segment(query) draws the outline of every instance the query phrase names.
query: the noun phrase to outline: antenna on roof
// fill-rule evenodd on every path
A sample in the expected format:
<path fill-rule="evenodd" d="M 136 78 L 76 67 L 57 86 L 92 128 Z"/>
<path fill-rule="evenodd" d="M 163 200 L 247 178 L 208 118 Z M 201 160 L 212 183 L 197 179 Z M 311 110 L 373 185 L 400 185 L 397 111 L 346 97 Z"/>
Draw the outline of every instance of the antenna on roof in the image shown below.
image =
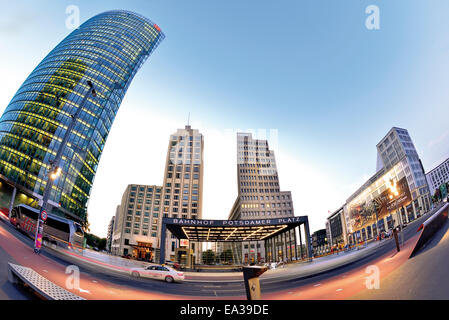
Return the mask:
<path fill-rule="evenodd" d="M 188 114 L 188 120 L 187 125 L 189 125 L 190 121 L 190 111 Z"/>

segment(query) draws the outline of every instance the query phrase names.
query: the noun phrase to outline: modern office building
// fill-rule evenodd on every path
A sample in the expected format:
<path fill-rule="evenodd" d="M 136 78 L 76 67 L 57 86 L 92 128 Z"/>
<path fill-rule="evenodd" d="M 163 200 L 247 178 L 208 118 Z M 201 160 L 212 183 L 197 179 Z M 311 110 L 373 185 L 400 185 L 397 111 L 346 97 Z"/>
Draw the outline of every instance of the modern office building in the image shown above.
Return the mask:
<path fill-rule="evenodd" d="M 407 130 L 394 127 L 388 133 L 377 145 L 378 154 L 377 167 L 377 172 L 347 200 L 343 210 L 345 215 L 349 243 L 354 243 L 375 238 L 380 231 L 388 229 L 403 223 L 407 223 L 417 218 L 430 208 L 430 195 L 421 161 L 410 137 Z M 397 186 L 399 195 L 391 198 L 390 186 Z"/>
<path fill-rule="evenodd" d="M 122 100 L 137 71 L 164 38 L 163 34 L 158 26 L 148 19 L 135 13 L 120 10 L 104 12 L 88 20 L 70 34 L 51 51 L 33 71 L 19 89 L 7 107 L 0 120 L 0 177 L 6 182 L 35 198 L 42 199 L 50 164 L 60 147 L 64 148 L 61 164 L 62 174 L 56 179 L 51 192 L 49 203 L 53 212 L 82 222 L 86 220 L 87 205 L 94 178 L 107 137 Z M 81 107 L 79 116 L 66 144 L 60 146 L 74 114 Z M 88 81 L 92 83 L 97 95 L 88 95 L 89 90 Z"/>
<path fill-rule="evenodd" d="M 326 222 L 328 243 L 330 246 L 334 246 L 347 243 L 347 239 L 346 224 L 344 213 L 344 207 L 342 206 L 328 217 Z"/>
<path fill-rule="evenodd" d="M 201 255 L 201 247 L 199 243 L 180 241 L 167 231 L 165 244 L 161 242 L 161 227 L 162 217 L 189 219 L 202 219 L 203 157 L 204 141 L 203 136 L 197 129 L 193 129 L 188 125 L 183 129 L 178 129 L 169 139 L 163 182 L 163 186 L 129 185 L 123 195 L 118 216 L 116 220 L 116 227 L 113 238 L 112 245 L 114 255 L 131 256 L 138 259 L 153 261 L 160 261 L 159 257 L 161 246 L 165 245 L 165 259 L 179 262 L 190 266 L 194 263 L 200 263 Z"/>
<path fill-rule="evenodd" d="M 294 217 L 293 203 L 290 191 L 280 191 L 279 180 L 274 152 L 270 150 L 267 140 L 253 139 L 251 133 L 237 133 L 237 163 L 238 195 L 235 201 L 228 218 L 230 220 L 241 220 L 264 219 L 287 217 Z M 233 246 L 233 251 L 237 253 L 234 258 L 236 262 L 250 263 L 262 260 L 266 260 L 264 244 L 259 242 L 249 243 Z M 276 245 L 277 249 L 282 255 L 286 256 L 286 250 L 293 250 L 296 240 L 296 234 L 291 233 L 295 240 L 289 241 L 285 247 L 285 239 L 276 239 Z"/>
<path fill-rule="evenodd" d="M 124 256 L 130 256 L 134 258 L 153 262 L 157 261 L 159 252 L 160 227 L 162 187 L 153 185 L 143 185 L 129 184 L 122 197 L 121 203 L 118 207 L 118 214 L 115 219 L 115 228 L 112 238 L 111 253 L 115 255 Z"/>
<path fill-rule="evenodd" d="M 448 158 L 440 164 L 426 174 L 426 176 L 431 194 L 433 195 L 437 189 L 439 189 L 442 184 L 447 183 L 449 182 L 449 158 Z"/>
<path fill-rule="evenodd" d="M 326 236 L 329 241 L 329 244 L 331 244 L 331 236 L 330 225 L 329 220 L 326 220 L 325 224 Z"/>
<path fill-rule="evenodd" d="M 328 243 L 327 234 L 326 229 L 321 229 L 314 232 L 311 237 L 312 237 L 312 246 L 314 254 L 314 255 L 321 254 L 325 251 L 324 250 Z"/>
<path fill-rule="evenodd" d="M 114 226 L 115 216 L 113 216 L 110 221 L 109 225 L 108 226 L 106 247 L 106 251 L 110 253 L 111 251 L 112 239 L 114 231 Z"/>
<path fill-rule="evenodd" d="M 203 159 L 204 139 L 202 134 L 196 129 L 192 129 L 190 125 L 186 125 L 184 129 L 178 129 L 176 133 L 172 134 L 169 141 L 166 159 L 163 184 L 163 192 L 161 209 L 164 217 L 188 219 L 202 219 L 203 174 Z M 166 260 L 180 261 L 183 264 L 190 265 L 193 263 L 200 263 L 202 249 L 200 243 L 190 243 L 186 241 L 181 242 L 168 232 L 166 239 Z"/>

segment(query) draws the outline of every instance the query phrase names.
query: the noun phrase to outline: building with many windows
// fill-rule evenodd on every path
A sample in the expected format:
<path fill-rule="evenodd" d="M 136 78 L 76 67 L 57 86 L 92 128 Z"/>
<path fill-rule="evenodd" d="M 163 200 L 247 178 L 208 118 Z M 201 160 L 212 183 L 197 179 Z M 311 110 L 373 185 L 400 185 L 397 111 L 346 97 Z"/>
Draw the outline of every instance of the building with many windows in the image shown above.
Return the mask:
<path fill-rule="evenodd" d="M 200 263 L 201 257 L 201 246 L 197 243 L 191 243 L 187 241 L 180 241 L 167 231 L 165 244 L 161 243 L 161 229 L 162 217 L 189 219 L 202 219 L 203 157 L 204 140 L 203 136 L 197 129 L 193 129 L 188 125 L 183 129 L 178 129 L 169 139 L 163 182 L 163 186 L 129 185 L 123 195 L 116 223 L 116 227 L 112 242 L 113 254 L 118 255 L 131 256 L 135 258 L 153 261 L 159 261 L 160 246 L 165 245 L 165 259 L 180 262 L 186 265 L 190 265 L 194 263 Z"/>
<path fill-rule="evenodd" d="M 367 182 L 348 198 L 343 208 L 344 212 L 349 243 L 356 243 L 375 238 L 381 230 L 386 230 L 399 225 L 401 221 L 407 223 L 415 219 L 430 209 L 430 195 L 421 161 L 410 137 L 407 130 L 394 127 L 387 134 L 377 145 L 378 154 L 377 171 Z M 397 186 L 399 195 L 390 199 L 390 186 Z"/>
<path fill-rule="evenodd" d="M 86 221 L 87 205 L 94 178 L 104 146 L 113 122 L 124 96 L 137 71 L 164 38 L 160 28 L 150 20 L 136 13 L 120 10 L 103 12 L 93 17 L 71 33 L 51 51 L 33 71 L 25 81 L 14 96 L 0 119 L 0 177 L 7 183 L 35 198 L 42 199 L 51 162 L 55 157 L 60 147 L 64 148 L 60 167 L 63 173 L 56 179 L 51 191 L 49 203 L 53 213 L 60 214 L 81 222 Z M 74 114 L 80 108 L 82 108 L 66 145 L 61 144 Z M 97 96 L 87 96 L 90 89 L 89 80 L 92 84 Z"/>
<path fill-rule="evenodd" d="M 290 191 L 280 191 L 278 174 L 274 152 L 270 150 L 267 140 L 253 139 L 251 133 L 237 133 L 237 162 L 238 194 L 228 218 L 230 220 L 242 220 L 265 219 L 285 217 L 294 217 L 293 203 Z M 234 258 L 236 262 L 243 260 L 244 263 L 256 262 L 262 260 L 266 260 L 263 243 L 256 242 L 239 244 L 232 249 L 237 253 Z M 287 245 L 283 239 L 276 239 L 276 251 L 284 252 L 281 255 L 287 256 L 286 251 L 291 250 L 296 242 L 296 233 L 294 236 L 295 242 L 289 240 Z"/>
<path fill-rule="evenodd" d="M 172 134 L 170 138 L 167 153 L 163 184 L 163 197 L 162 210 L 164 217 L 188 219 L 202 219 L 203 173 L 203 159 L 204 139 L 202 134 L 196 129 L 192 129 L 190 125 L 186 125 L 184 129 L 178 129 L 176 133 Z M 179 261 L 183 264 L 189 265 L 201 262 L 201 255 L 202 249 L 200 243 L 191 243 L 188 241 L 181 242 L 167 231 L 166 244 L 166 259 Z"/>
<path fill-rule="evenodd" d="M 327 248 L 328 241 L 326 229 L 322 229 L 315 231 L 311 236 L 313 252 L 314 256 L 319 255 L 324 253 Z"/>
<path fill-rule="evenodd" d="M 433 169 L 429 171 L 426 175 L 431 194 L 433 195 L 437 189 L 439 189 L 442 184 L 447 183 L 449 182 L 449 158 L 448 158 L 440 164 Z"/>
<path fill-rule="evenodd" d="M 150 261 L 157 261 L 159 249 L 161 210 L 162 187 L 153 185 L 142 185 L 130 184 L 126 189 L 122 197 L 122 201 L 118 209 L 118 214 L 115 221 L 115 226 L 114 233 L 112 237 L 111 253 L 115 255 L 126 256 L 130 256 L 136 259 L 140 259 Z"/>
<path fill-rule="evenodd" d="M 108 226 L 107 236 L 106 249 L 107 252 L 111 252 L 112 239 L 114 231 L 114 228 L 115 216 L 113 216 L 110 221 L 109 225 Z"/>
<path fill-rule="evenodd" d="M 347 239 L 346 224 L 344 213 L 344 208 L 343 206 L 331 214 L 327 219 L 326 226 L 328 242 L 329 246 L 336 246 L 347 243 Z"/>

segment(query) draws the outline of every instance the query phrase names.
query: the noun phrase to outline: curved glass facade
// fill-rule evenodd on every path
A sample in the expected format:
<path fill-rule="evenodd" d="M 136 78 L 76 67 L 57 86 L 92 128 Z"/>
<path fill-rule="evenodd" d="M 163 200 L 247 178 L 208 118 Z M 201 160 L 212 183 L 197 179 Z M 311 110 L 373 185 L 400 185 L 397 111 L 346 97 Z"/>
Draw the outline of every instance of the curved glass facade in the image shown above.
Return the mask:
<path fill-rule="evenodd" d="M 45 188 L 50 163 L 55 157 L 74 114 L 78 108 L 82 108 L 74 128 L 65 147 L 61 163 L 62 175 L 55 180 L 49 200 L 62 212 L 82 221 L 86 219 L 86 209 L 92 185 L 101 154 L 111 127 L 122 100 L 136 72 L 154 50 L 165 37 L 158 26 L 145 17 L 126 11 L 108 11 L 92 17 L 69 35 L 51 51 L 22 84 L 0 119 L 0 174 L 12 183 L 41 199 Z M 90 95 L 83 106 L 79 106 L 89 90 L 87 83 L 90 79 L 98 96 Z"/>

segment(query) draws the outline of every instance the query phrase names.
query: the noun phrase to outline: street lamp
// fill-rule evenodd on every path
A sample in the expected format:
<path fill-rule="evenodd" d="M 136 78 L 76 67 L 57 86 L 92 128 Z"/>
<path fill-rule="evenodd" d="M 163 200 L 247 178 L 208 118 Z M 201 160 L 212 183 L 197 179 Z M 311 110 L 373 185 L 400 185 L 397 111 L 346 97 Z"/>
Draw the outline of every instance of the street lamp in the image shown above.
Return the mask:
<path fill-rule="evenodd" d="M 89 79 L 87 82 L 89 89 L 76 111 L 75 114 L 71 115 L 72 119 L 65 133 L 62 141 L 58 149 L 56 156 L 53 161 L 50 161 L 50 168 L 46 185 L 43 195 L 41 208 L 37 219 L 37 223 L 35 237 L 34 252 L 39 255 L 42 244 L 43 224 L 43 220 L 42 218 L 46 219 L 47 213 L 46 214 L 47 203 L 49 199 L 54 180 L 60 176 L 62 170 L 59 166 L 59 162 L 61 161 L 64 149 L 67 144 L 70 134 L 74 127 L 81 111 L 90 95 L 96 98 L 97 94 L 93 86 L 92 82 Z"/>
<path fill-rule="evenodd" d="M 399 213 L 398 206 L 397 207 L 398 201 L 399 191 L 398 191 L 396 182 L 393 181 L 391 178 L 389 186 L 390 192 L 389 198 L 392 199 L 396 198 L 395 199 L 395 208 L 398 220 L 400 225 L 401 233 L 401 244 L 403 247 L 404 241 L 402 218 Z"/>

